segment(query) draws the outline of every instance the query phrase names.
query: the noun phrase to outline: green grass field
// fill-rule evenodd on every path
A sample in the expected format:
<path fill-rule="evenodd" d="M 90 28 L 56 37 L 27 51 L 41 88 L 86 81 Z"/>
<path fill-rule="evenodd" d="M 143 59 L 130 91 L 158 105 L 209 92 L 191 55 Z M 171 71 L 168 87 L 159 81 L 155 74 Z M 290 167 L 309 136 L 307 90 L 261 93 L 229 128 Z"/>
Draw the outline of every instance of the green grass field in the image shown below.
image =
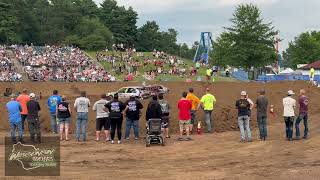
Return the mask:
<path fill-rule="evenodd" d="M 186 81 L 187 77 L 182 77 L 178 75 L 158 75 L 155 79 L 155 81 Z M 140 75 L 137 77 L 135 77 L 134 81 L 140 82 L 147 81 L 142 75 L 147 71 L 153 69 L 153 65 L 149 65 L 145 68 L 139 69 Z M 200 76 L 203 82 L 204 80 L 205 82 L 205 73 L 206 69 L 202 67 L 203 68 L 200 68 L 196 76 L 191 77 L 192 81 L 196 81 L 197 77 Z M 217 76 L 215 79 L 216 82 L 222 81 L 233 82 L 238 81 L 234 79 L 221 76 Z M 142 62 L 145 57 L 148 57 L 153 58 L 153 56 L 151 52 L 144 52 L 144 57 L 139 57 L 135 54 L 133 58 Z M 189 59 L 183 59 L 182 57 L 182 59 L 186 65 L 186 69 L 189 70 L 190 67 L 194 65 L 193 61 Z M 100 63 L 107 71 L 112 71 L 112 69 L 111 64 L 110 64 L 106 62 L 102 62 Z M 116 78 L 119 81 L 123 80 L 125 76 L 126 75 L 122 74 L 119 75 L 115 73 L 112 73 Z M 91 58 L 96 59 L 96 52 L 92 51 L 87 51 L 89 52 L 86 52 Z M 120 52 L 114 52 L 108 51 L 110 52 L 103 52 L 104 55 L 111 55 L 115 53 L 122 53 Z M 169 69 L 169 64 L 164 64 L 164 69 Z"/>

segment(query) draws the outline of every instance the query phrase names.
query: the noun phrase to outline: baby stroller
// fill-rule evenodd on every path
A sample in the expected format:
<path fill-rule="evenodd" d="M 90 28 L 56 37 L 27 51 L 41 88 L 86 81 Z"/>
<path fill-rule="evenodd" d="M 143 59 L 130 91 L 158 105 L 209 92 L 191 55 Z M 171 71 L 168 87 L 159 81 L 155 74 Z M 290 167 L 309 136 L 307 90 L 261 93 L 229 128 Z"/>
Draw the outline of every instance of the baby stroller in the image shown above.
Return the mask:
<path fill-rule="evenodd" d="M 146 147 L 148 147 L 152 144 L 161 144 L 163 147 L 165 144 L 165 143 L 163 135 L 161 129 L 161 119 L 151 119 L 147 122 L 147 126 L 146 143 Z"/>

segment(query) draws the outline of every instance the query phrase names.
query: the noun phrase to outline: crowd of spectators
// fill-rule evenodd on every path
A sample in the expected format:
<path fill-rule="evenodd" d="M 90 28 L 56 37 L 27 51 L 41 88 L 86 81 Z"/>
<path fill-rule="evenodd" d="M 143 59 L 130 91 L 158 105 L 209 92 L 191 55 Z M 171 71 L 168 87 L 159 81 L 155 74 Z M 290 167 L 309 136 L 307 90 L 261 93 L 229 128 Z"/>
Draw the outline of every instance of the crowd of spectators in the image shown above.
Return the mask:
<path fill-rule="evenodd" d="M 14 49 L 17 60 L 25 67 L 25 71 L 30 79 L 34 81 L 49 81 L 76 82 L 80 81 L 83 82 L 100 82 L 115 81 L 115 78 L 109 73 L 101 67 L 97 65 L 93 62 L 91 58 L 86 55 L 85 52 L 77 48 L 70 47 L 52 46 L 29 46 L 12 46 L 13 50 Z"/>
<path fill-rule="evenodd" d="M 150 80 L 154 79 L 160 75 L 166 75 L 189 76 L 196 75 L 196 68 L 193 67 L 189 68 L 187 66 L 183 61 L 175 56 L 171 56 L 164 52 L 155 50 L 152 52 L 152 56 L 147 56 L 142 52 L 138 52 L 133 48 L 128 48 L 122 51 L 126 53 L 107 53 L 97 52 L 96 56 L 98 62 L 103 62 L 109 65 L 110 69 L 117 74 L 123 74 L 132 75 L 135 77 L 142 75 L 145 79 Z M 143 72 L 143 74 L 139 73 Z"/>
<path fill-rule="evenodd" d="M 6 51 L 7 47 L 5 46 L 0 46 L 0 81 L 2 82 L 6 82 L 21 81 L 22 77 L 22 75 L 16 72 L 16 67 L 15 69 L 14 64 L 12 61 L 8 56 Z"/>

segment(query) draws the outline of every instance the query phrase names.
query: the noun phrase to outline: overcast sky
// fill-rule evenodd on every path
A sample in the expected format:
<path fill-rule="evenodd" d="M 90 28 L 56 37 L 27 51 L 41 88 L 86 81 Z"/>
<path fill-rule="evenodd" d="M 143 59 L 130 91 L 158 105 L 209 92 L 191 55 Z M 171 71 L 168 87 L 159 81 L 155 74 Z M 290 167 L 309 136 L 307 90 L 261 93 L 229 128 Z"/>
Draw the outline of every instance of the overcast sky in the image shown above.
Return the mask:
<path fill-rule="evenodd" d="M 119 5 L 132 6 L 139 14 L 138 26 L 140 26 L 148 20 L 154 20 L 159 24 L 161 29 L 165 30 L 169 28 L 174 28 L 179 31 L 178 42 L 186 42 L 190 45 L 195 41 L 200 40 L 200 32 L 204 31 L 208 31 L 212 32 L 214 40 L 223 30 L 223 27 L 230 25 L 229 20 L 232 16 L 232 14 L 238 4 L 251 2 L 258 5 L 262 12 L 262 15 L 266 22 L 272 22 L 276 29 L 280 31 L 280 38 L 283 39 L 280 46 L 281 50 L 288 48 L 288 42 L 292 41 L 301 32 L 313 30 L 320 30 L 320 11 L 318 10 L 320 6 L 320 0 L 117 0 Z M 98 3 L 104 0 L 93 0 Z"/>

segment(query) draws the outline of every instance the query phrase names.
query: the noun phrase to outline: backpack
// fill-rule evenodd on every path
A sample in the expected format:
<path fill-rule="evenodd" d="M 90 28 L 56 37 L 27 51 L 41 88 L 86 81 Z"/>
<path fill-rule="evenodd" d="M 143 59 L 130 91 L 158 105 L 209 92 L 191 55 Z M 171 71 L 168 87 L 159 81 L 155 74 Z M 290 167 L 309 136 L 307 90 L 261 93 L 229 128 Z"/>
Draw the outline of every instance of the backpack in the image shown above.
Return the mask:
<path fill-rule="evenodd" d="M 248 109 L 249 103 L 246 99 L 240 99 L 239 102 L 238 106 L 239 110 L 248 110 L 249 108 Z"/>
<path fill-rule="evenodd" d="M 168 102 L 164 101 L 161 101 L 160 99 L 159 103 L 161 107 L 162 113 L 169 113 L 169 106 Z"/>

